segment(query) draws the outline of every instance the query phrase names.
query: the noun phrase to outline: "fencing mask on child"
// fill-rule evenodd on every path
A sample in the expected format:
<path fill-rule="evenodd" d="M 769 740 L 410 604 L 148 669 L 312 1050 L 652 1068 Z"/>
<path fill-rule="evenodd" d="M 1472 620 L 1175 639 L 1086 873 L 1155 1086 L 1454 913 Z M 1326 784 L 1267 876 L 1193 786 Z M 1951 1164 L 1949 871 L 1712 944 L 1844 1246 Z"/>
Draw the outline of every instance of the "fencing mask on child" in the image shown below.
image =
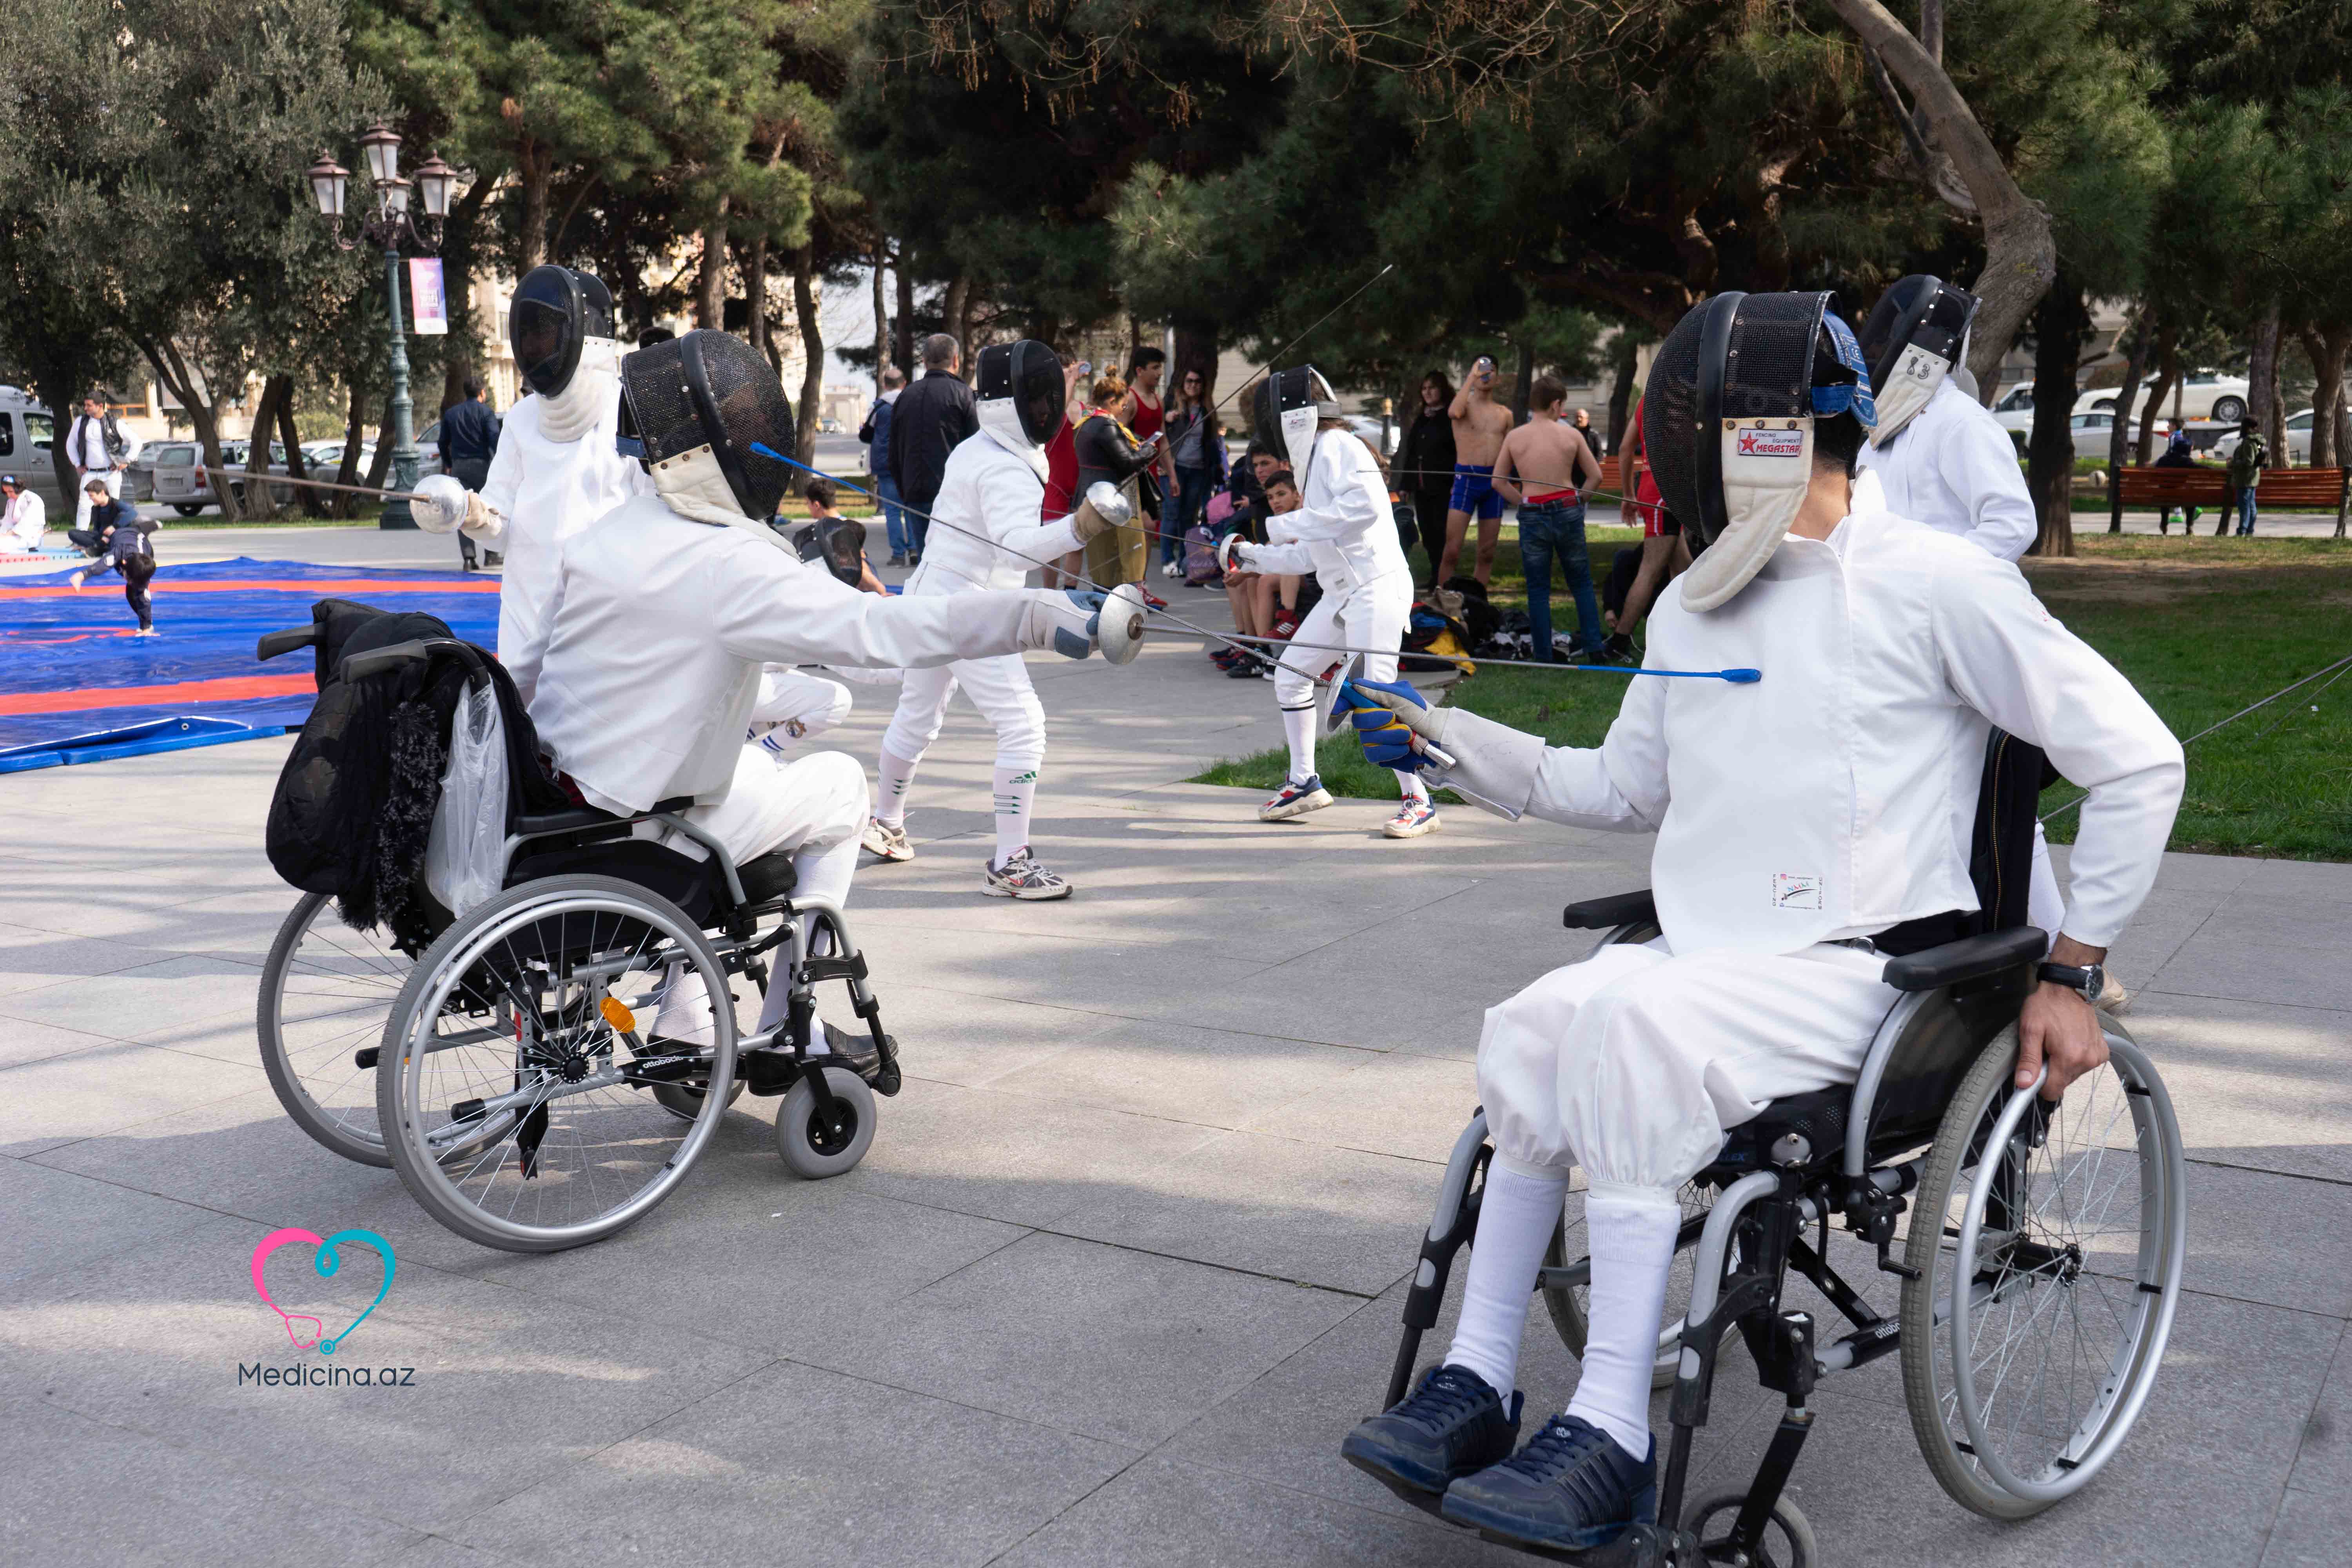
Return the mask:
<path fill-rule="evenodd" d="M 1877 421 L 1860 346 L 1826 292 L 1727 293 L 1715 296 L 1689 311 L 1661 345 L 1643 396 L 1644 442 L 1664 505 L 1680 521 L 1698 558 L 1680 580 L 1682 601 L 1692 611 L 1709 611 L 1729 600 L 1754 578 L 1779 546 L 1811 486 L 1815 418 L 1851 413 L 1866 430 Z"/>
<path fill-rule="evenodd" d="M 1303 490 L 1320 419 L 1339 417 L 1339 405 L 1326 378 L 1311 365 L 1269 372 L 1253 391 L 1253 424 L 1255 435 L 1282 455 Z"/>
<path fill-rule="evenodd" d="M 1915 418 L 1963 359 L 1969 329 L 1979 302 L 1973 295 L 1929 274 L 1903 277 L 1886 290 L 1860 331 L 1859 340 L 1871 378 L 1879 421 L 1870 436 L 1874 446 L 1883 446 Z"/>

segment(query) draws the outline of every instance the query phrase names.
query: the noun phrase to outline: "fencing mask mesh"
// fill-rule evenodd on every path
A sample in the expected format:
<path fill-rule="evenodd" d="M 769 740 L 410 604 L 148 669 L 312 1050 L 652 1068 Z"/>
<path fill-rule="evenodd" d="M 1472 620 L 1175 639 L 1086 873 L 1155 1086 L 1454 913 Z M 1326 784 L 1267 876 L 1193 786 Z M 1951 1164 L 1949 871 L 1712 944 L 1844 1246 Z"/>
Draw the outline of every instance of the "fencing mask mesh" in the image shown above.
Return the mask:
<path fill-rule="evenodd" d="M 1815 416 L 1851 413 L 1866 428 L 1876 422 L 1859 349 L 1826 292 L 1718 295 L 1692 309 L 1661 346 L 1643 396 L 1643 429 L 1653 470 L 1665 505 L 1680 521 L 1698 559 L 1680 581 L 1683 603 L 1695 611 L 1714 609 L 1744 589 L 1777 549 L 1810 487 Z"/>
<path fill-rule="evenodd" d="M 1008 344 L 992 345 L 982 350 L 978 362 L 976 416 L 981 426 L 1014 451 L 1042 447 L 1055 437 L 1065 419 L 1065 382 L 1057 354 L 1045 342 L 1025 339 Z"/>
<path fill-rule="evenodd" d="M 614 328 L 610 292 L 600 280 L 565 267 L 551 264 L 536 267 L 519 283 L 510 303 L 509 327 L 510 347 L 520 377 L 531 390 L 550 398 L 560 394 L 570 384 L 590 340 L 612 340 Z"/>
<path fill-rule="evenodd" d="M 771 516 L 788 488 L 791 471 L 785 464 L 751 450 L 754 441 L 782 453 L 794 447 L 793 414 L 774 372 L 763 356 L 740 338 L 704 329 L 630 354 L 622 363 L 625 440 L 635 438 L 658 490 L 683 514 L 716 522 L 730 519 L 703 513 L 728 510 L 763 521 Z"/>
<path fill-rule="evenodd" d="M 1253 425 L 1255 437 L 1284 455 L 1300 486 L 1304 487 L 1319 420 L 1340 416 L 1339 404 L 1326 379 L 1311 364 L 1270 372 L 1253 391 Z"/>
<path fill-rule="evenodd" d="M 1886 290 L 1864 324 L 1859 337 L 1861 352 L 1870 370 L 1879 421 L 1872 433 L 1873 445 L 1884 445 L 1914 419 L 1963 359 L 1969 325 L 1979 303 L 1973 295 L 1932 275 L 1905 276 Z"/>

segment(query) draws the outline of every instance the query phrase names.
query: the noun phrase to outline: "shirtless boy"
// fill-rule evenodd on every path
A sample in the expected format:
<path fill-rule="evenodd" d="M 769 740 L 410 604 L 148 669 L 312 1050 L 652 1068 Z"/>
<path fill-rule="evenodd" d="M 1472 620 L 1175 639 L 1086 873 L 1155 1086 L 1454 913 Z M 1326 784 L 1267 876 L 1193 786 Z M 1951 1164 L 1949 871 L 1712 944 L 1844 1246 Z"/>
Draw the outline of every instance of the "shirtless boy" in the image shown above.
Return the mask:
<path fill-rule="evenodd" d="M 1502 443 L 1494 468 L 1494 488 L 1506 502 L 1517 506 L 1518 544 L 1527 582 L 1534 660 L 1553 661 L 1549 594 L 1552 568 L 1556 560 L 1572 595 L 1580 620 L 1575 644 L 1580 656 L 1598 662 L 1605 633 L 1601 623 L 1586 546 L 1584 497 L 1599 483 L 1601 469 L 1582 431 L 1561 417 L 1565 388 L 1556 378 L 1545 374 L 1532 383 L 1529 423 L 1510 431 Z"/>
<path fill-rule="evenodd" d="M 1457 574 L 1458 558 L 1472 515 L 1479 519 L 1475 576 L 1482 585 L 1489 584 L 1500 529 L 1502 500 L 1493 488 L 1494 465 L 1513 422 L 1509 408 L 1495 402 L 1492 394 L 1497 373 L 1493 358 L 1481 356 L 1449 407 L 1455 446 L 1454 482 L 1450 500 L 1445 546 L 1435 574 L 1439 586 Z"/>

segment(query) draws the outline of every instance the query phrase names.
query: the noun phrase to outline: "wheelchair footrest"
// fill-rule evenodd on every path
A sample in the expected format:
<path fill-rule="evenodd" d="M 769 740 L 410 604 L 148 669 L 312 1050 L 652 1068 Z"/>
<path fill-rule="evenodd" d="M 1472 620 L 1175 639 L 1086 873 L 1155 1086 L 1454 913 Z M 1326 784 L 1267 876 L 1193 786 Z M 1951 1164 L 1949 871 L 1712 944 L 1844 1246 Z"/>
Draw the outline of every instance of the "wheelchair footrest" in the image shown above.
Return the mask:
<path fill-rule="evenodd" d="M 1650 1525 L 1634 1525 L 1612 1543 L 1581 1552 L 1555 1551 L 1479 1531 L 1482 1540 L 1537 1557 L 1587 1568 L 1707 1568 L 1696 1538 L 1687 1532 Z"/>

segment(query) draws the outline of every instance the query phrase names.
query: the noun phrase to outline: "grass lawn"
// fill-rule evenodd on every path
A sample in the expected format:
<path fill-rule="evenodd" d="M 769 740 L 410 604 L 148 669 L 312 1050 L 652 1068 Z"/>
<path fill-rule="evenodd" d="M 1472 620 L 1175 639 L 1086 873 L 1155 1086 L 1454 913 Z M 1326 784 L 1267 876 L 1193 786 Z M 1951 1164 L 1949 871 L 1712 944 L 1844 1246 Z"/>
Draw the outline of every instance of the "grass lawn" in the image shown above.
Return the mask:
<path fill-rule="evenodd" d="M 2027 575 L 2052 611 L 2130 678 L 2176 732 L 2185 738 L 2352 652 L 2352 542 L 2318 539 L 2193 539 L 2078 533 L 2076 559 L 2023 562 Z M 2170 846 L 2178 850 L 2352 861 L 2352 668 L 2297 691 L 2189 747 L 2187 790 Z M 1489 668 L 1454 687 L 1448 701 L 1561 744 L 1596 746 L 1618 707 L 1626 676 Z M 1387 800 L 1397 793 L 1388 772 L 1369 766 L 1345 734 L 1321 745 L 1318 765 L 1333 794 Z M 1196 781 L 1274 790 L 1286 770 L 1284 754 L 1271 751 L 1215 765 Z M 1524 604 L 1515 552 L 1507 541 L 1495 572 L 1495 602 L 1502 608 Z M 1620 530 L 1594 530 L 1592 554 L 1596 579 L 1632 535 Z M 2075 822 L 2070 811 L 2047 824 L 2053 841 L 2071 842 Z M 2044 795 L 2045 813 L 2072 802 L 2081 792 L 2063 784 Z M 1564 607 L 1555 588 L 1555 620 Z"/>

